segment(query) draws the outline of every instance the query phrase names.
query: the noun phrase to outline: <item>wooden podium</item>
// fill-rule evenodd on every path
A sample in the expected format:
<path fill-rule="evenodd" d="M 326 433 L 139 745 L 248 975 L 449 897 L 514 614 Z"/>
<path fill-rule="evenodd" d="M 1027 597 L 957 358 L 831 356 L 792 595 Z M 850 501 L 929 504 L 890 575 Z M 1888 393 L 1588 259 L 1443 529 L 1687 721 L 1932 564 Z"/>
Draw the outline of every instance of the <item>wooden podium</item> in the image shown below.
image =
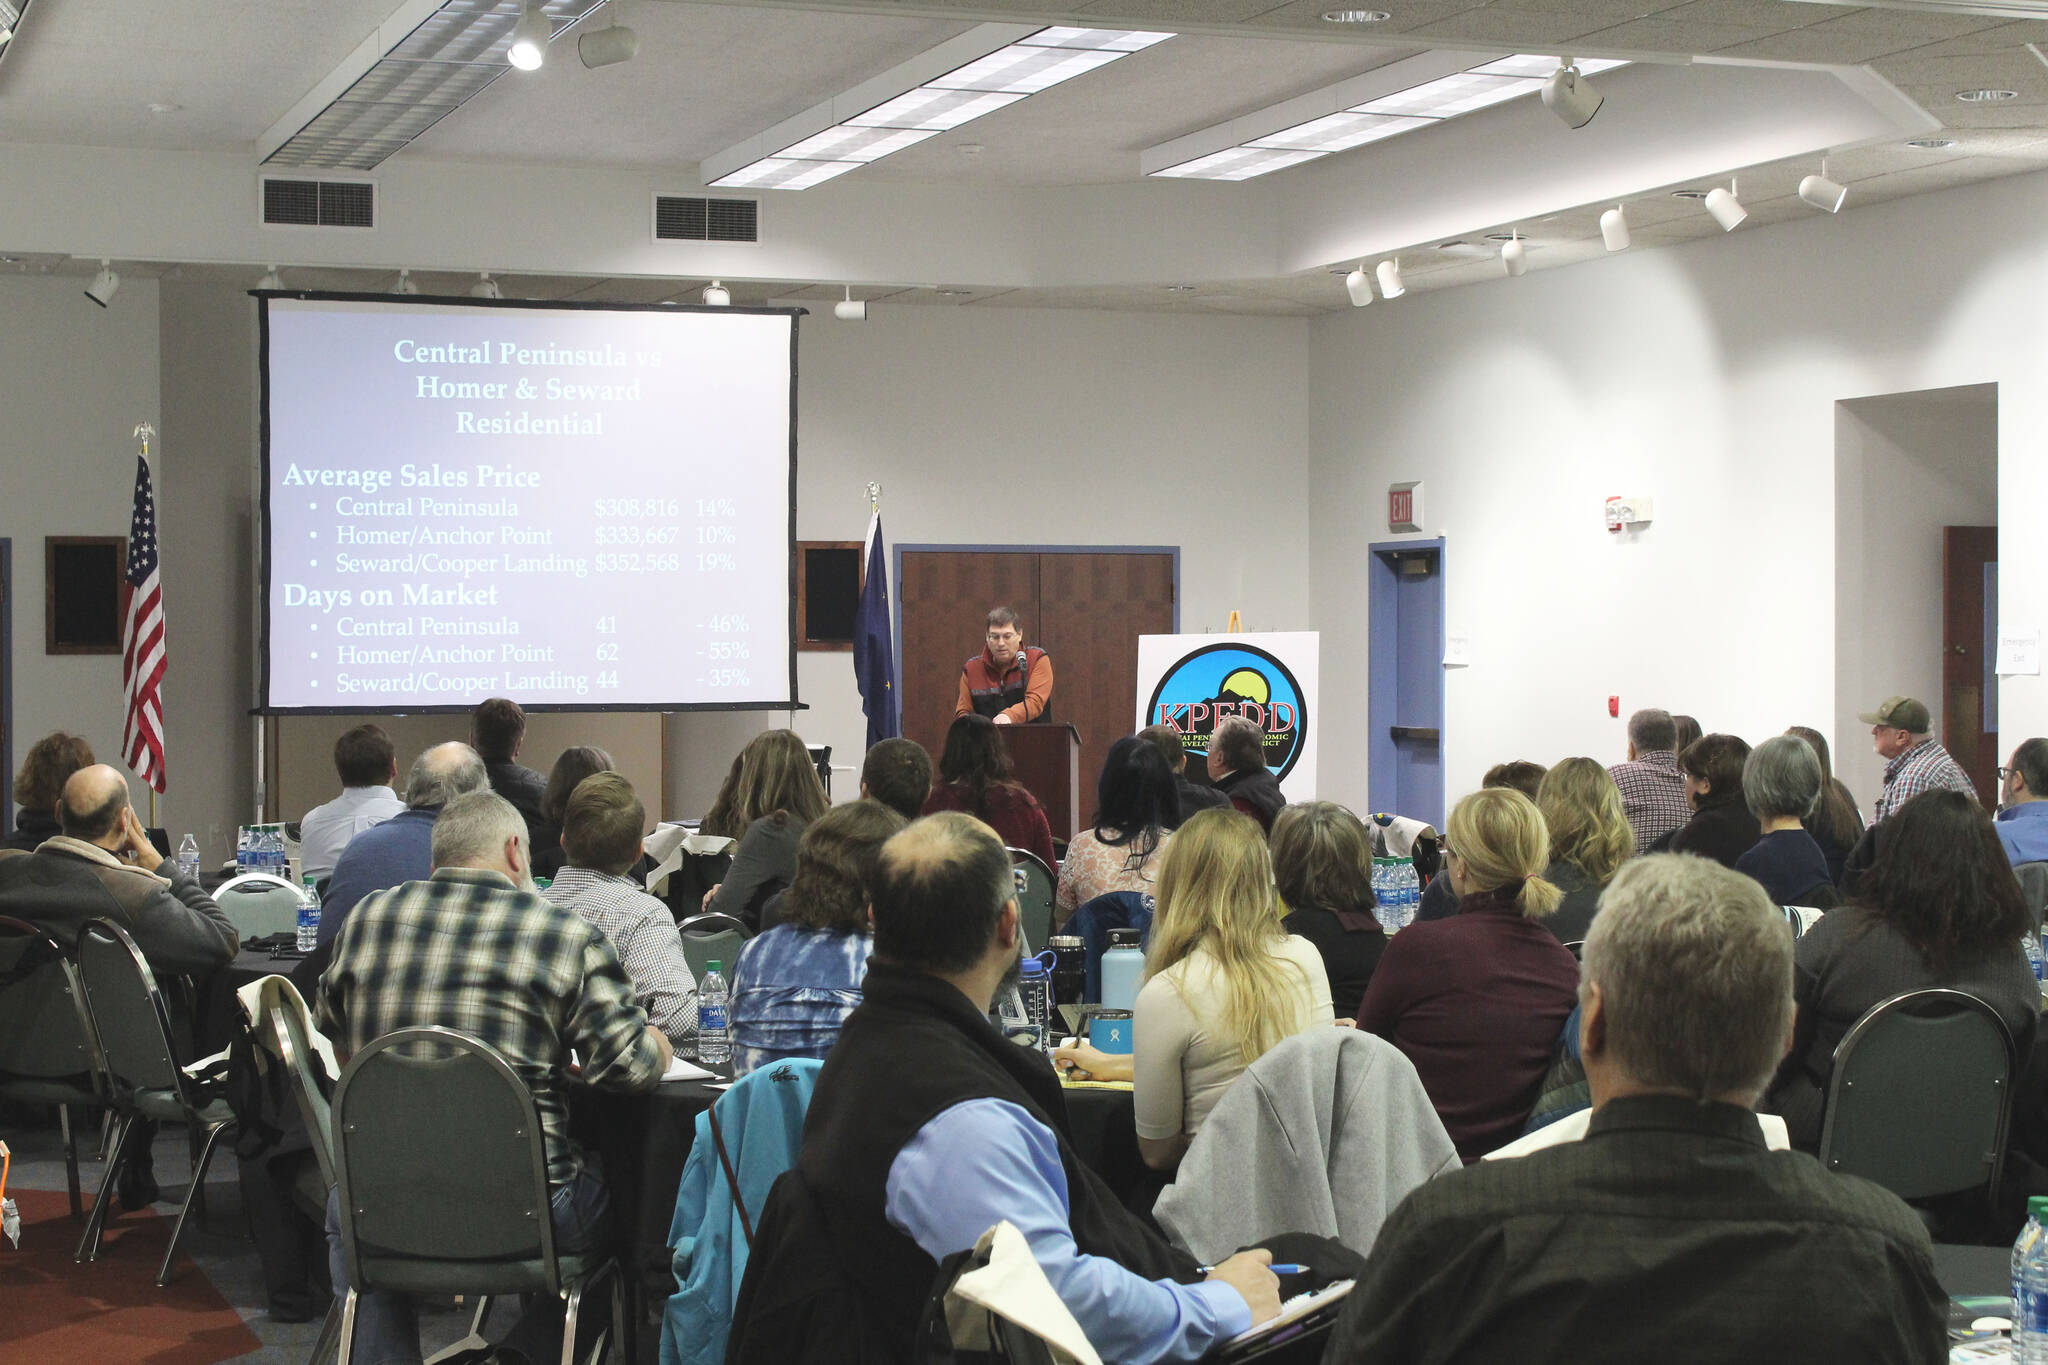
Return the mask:
<path fill-rule="evenodd" d="M 996 727 L 1003 738 L 1018 782 L 1038 800 L 1045 812 L 1055 840 L 1070 841 L 1077 831 L 1080 811 L 1079 762 L 1080 738 L 1074 725 L 1063 723 L 1004 725 Z"/>

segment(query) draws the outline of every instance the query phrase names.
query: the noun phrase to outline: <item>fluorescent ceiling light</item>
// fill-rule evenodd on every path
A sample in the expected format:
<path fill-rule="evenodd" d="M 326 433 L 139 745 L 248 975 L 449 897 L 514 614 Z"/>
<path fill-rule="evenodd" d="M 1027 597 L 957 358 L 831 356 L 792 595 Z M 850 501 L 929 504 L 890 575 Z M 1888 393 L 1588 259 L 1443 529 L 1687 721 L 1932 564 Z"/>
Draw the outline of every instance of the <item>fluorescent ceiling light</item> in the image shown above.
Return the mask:
<path fill-rule="evenodd" d="M 4 57 L 19 29 L 24 14 L 32 0 L 0 0 L 0 59 Z"/>
<path fill-rule="evenodd" d="M 1872 8 L 1916 11 L 1955 15 L 1981 15 L 2011 19 L 2028 18 L 2048 18 L 2048 0 L 1857 0 L 1860 4 Z M 1837 0 L 1796 0 L 1805 3 L 1835 3 Z"/>
<path fill-rule="evenodd" d="M 1148 150 L 1143 156 L 1149 176 L 1239 181 L 1423 127 L 1540 91 L 1560 60 L 1554 56 L 1521 54 L 1492 58 L 1469 69 L 1444 72 L 1447 66 L 1470 59 L 1457 54 L 1437 52 L 1396 64 Z M 1629 63 L 1610 59 L 1578 61 L 1580 73 L 1609 70 Z M 1386 90 L 1404 66 L 1416 83 Z M 1301 121 L 1318 104 L 1334 111 Z M 1242 136 L 1262 123 L 1274 130 L 1255 136 Z"/>
<path fill-rule="evenodd" d="M 840 113 L 838 100 L 811 112 L 829 109 L 803 136 L 775 145 L 791 133 L 788 123 L 764 136 L 767 154 L 748 157 L 743 149 L 763 144 L 744 144 L 706 162 L 708 184 L 718 188 L 805 189 L 873 161 L 1174 36 L 1164 32 L 1049 26 L 1028 32 L 885 99 L 848 116 Z M 999 42 L 1021 30 L 990 25 Z M 855 92 L 871 100 L 877 80 Z M 736 168 L 718 170 L 744 156 Z"/>
<path fill-rule="evenodd" d="M 1250 147 L 1238 147 L 1222 151 L 1156 172 L 1156 176 L 1164 178 L 1195 178 L 1226 181 L 1241 181 L 1320 157 L 1324 152 Z"/>

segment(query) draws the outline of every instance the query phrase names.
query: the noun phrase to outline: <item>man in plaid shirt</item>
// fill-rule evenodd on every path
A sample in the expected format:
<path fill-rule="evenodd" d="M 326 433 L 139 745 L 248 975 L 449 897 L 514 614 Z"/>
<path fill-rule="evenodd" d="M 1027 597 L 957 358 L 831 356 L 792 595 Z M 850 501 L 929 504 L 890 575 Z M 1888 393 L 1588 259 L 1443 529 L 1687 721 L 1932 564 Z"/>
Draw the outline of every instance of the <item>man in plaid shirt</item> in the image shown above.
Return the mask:
<path fill-rule="evenodd" d="M 1659 709 L 1642 709 L 1632 714 L 1627 725 L 1628 761 L 1610 767 L 1609 772 L 1622 795 L 1625 812 L 1634 833 L 1634 855 L 1643 855 L 1656 840 L 1685 824 L 1692 813 L 1676 754 L 1677 728 L 1670 712 Z"/>
<path fill-rule="evenodd" d="M 1980 799 L 1972 780 L 1946 749 L 1931 737 L 1931 715 L 1924 703 L 1908 697 L 1891 696 L 1872 713 L 1859 714 L 1859 720 L 1870 725 L 1875 751 L 1889 761 L 1884 776 L 1884 788 L 1874 802 L 1873 825 L 1882 821 L 1915 796 L 1930 790 L 1949 789 Z"/>
<path fill-rule="evenodd" d="M 532 1091 L 541 1117 L 558 1252 L 589 1251 L 605 1242 L 608 1210 L 602 1173 L 568 1138 L 563 1073 L 571 1048 L 579 1054 L 585 1084 L 639 1091 L 656 1086 L 672 1055 L 668 1039 L 650 1026 L 614 949 L 601 931 L 534 894 L 525 820 L 509 802 L 486 790 L 448 802 L 433 825 L 433 876 L 368 896 L 356 906 L 334 944 L 333 958 L 319 988 L 319 1022 L 345 1058 L 378 1037 L 406 1027 L 440 1025 L 475 1037 L 497 1048 Z M 408 1296 L 374 1292 L 359 1298 L 356 1358 L 370 1362 L 420 1360 L 416 1305 Z M 560 1354 L 561 1302 L 542 1294 L 501 1344 L 535 1361 Z M 336 1293 L 345 1292 L 346 1280 L 335 1197 L 330 1193 L 328 1221 L 331 1266 Z"/>

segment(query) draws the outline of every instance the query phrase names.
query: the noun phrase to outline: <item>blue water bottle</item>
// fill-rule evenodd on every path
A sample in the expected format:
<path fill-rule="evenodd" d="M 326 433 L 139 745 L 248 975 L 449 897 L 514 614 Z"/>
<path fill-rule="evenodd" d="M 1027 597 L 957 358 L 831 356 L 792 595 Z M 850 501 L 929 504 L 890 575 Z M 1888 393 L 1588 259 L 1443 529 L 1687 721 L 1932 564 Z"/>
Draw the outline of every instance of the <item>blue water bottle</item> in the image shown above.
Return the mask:
<path fill-rule="evenodd" d="M 1019 985 L 1025 1017 L 1030 1026 L 1037 1030 L 1038 1046 L 1049 1050 L 1051 1043 L 1051 995 L 1050 982 L 1044 962 L 1038 956 L 1027 956 L 1020 961 L 1021 975 Z"/>
<path fill-rule="evenodd" d="M 1136 929 L 1113 929 L 1108 931 L 1108 945 L 1101 958 L 1101 1004 L 1108 1009 L 1133 1010 L 1143 973 L 1144 954 L 1140 945 L 1141 933 Z"/>

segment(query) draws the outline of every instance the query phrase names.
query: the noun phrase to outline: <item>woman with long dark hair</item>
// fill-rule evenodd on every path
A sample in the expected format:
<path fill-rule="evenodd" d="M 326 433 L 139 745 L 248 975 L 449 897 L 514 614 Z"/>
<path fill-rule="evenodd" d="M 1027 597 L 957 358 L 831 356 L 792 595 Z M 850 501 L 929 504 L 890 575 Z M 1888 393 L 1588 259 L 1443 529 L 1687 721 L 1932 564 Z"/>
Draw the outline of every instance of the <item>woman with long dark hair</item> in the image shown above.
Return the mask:
<path fill-rule="evenodd" d="M 566 854 L 561 839 L 567 805 L 578 784 L 586 778 L 600 772 L 616 771 L 616 764 L 607 751 L 596 746 L 573 746 L 563 751 L 552 767 L 541 803 L 544 826 L 535 833 L 532 854 L 534 876 L 554 878 L 566 863 Z"/>
<path fill-rule="evenodd" d="M 1817 1147 L 1834 1049 L 1859 1018 L 1880 1001 L 1906 991 L 1943 986 L 1968 992 L 1990 1004 L 2010 1029 L 2021 1056 L 2025 1056 L 2035 1032 L 2042 999 L 2020 939 L 2033 928 L 2032 917 L 1989 818 L 1968 795 L 1936 789 L 1910 800 L 1879 827 L 1876 858 L 1851 904 L 1826 914 L 1796 944 L 1794 992 L 1798 1012 L 1793 1046 L 1762 1107 L 1784 1116 L 1796 1146 Z"/>
<path fill-rule="evenodd" d="M 1804 726 L 1791 726 L 1785 733 L 1806 741 L 1818 760 L 1823 776 L 1820 800 L 1804 826 L 1820 846 L 1828 864 L 1830 879 L 1839 886 L 1848 855 L 1863 835 L 1865 826 L 1853 795 L 1832 772 L 1830 746 L 1819 730 Z"/>
<path fill-rule="evenodd" d="M 1162 754 L 1149 742 L 1132 735 L 1118 740 L 1107 754 L 1099 780 L 1094 825 L 1076 835 L 1060 868 L 1055 908 L 1056 921 L 1063 925 L 1081 904 L 1112 891 L 1152 892 L 1160 858 L 1172 829 L 1180 823 L 1179 795 L 1175 778 Z"/>
<path fill-rule="evenodd" d="M 1048 819 L 1036 799 L 1014 779 L 1011 761 L 997 726 L 988 717 L 973 714 L 957 717 L 948 731 L 939 764 L 939 782 L 935 782 L 922 812 L 927 815 L 943 811 L 960 811 L 974 816 L 992 827 L 1007 847 L 1024 849 L 1038 856 L 1050 871 L 1058 868 Z"/>

